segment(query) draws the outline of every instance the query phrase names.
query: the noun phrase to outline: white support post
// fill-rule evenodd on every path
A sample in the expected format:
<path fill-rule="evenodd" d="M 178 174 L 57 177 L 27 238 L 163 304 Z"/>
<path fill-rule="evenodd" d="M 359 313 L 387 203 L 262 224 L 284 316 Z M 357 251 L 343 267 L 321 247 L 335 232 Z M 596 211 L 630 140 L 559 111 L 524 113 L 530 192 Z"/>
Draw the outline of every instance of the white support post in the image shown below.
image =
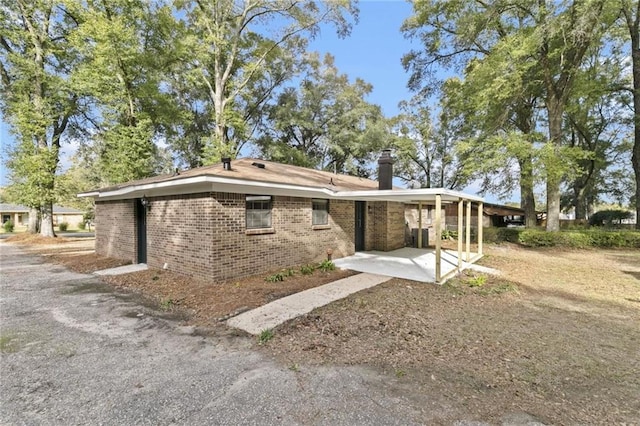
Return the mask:
<path fill-rule="evenodd" d="M 458 236 L 457 240 L 458 248 L 458 272 L 460 272 L 462 268 L 462 246 L 464 227 L 463 229 L 464 207 L 464 202 L 461 198 L 458 201 Z"/>
<path fill-rule="evenodd" d="M 441 242 L 442 238 L 441 219 L 441 210 L 442 206 L 440 194 L 436 194 L 435 217 L 435 228 L 436 232 L 435 239 L 435 277 L 436 283 L 440 283 L 441 279 Z"/>
<path fill-rule="evenodd" d="M 420 201 L 418 204 L 418 227 L 417 246 L 419 249 L 423 248 L 422 233 L 422 204 Z M 427 244 L 428 246 L 428 241 Z"/>
<path fill-rule="evenodd" d="M 470 239 L 471 229 L 471 203 L 470 199 L 467 203 L 466 227 L 466 262 L 470 262 L 470 243 L 471 237 Z"/>
<path fill-rule="evenodd" d="M 483 202 L 479 202 L 477 207 L 478 215 L 478 228 L 477 235 L 478 243 L 477 241 L 478 247 L 478 256 L 482 256 L 483 250 Z"/>

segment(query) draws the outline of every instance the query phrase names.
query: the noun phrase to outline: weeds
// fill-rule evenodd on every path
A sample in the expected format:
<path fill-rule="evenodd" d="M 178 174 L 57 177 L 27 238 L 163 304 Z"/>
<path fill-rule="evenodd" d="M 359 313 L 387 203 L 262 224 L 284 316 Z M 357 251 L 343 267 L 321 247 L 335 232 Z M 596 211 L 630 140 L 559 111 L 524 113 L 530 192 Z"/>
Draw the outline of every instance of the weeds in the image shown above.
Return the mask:
<path fill-rule="evenodd" d="M 302 275 L 309 275 L 313 274 L 315 270 L 315 266 L 310 264 L 306 265 L 305 265 L 300 268 L 300 271 Z"/>
<path fill-rule="evenodd" d="M 160 302 L 160 306 L 162 310 L 170 310 L 176 303 L 176 301 L 170 298 L 169 299 L 165 299 Z"/>
<path fill-rule="evenodd" d="M 326 272 L 335 270 L 335 265 L 332 261 L 327 259 L 318 264 L 318 269 L 322 271 L 322 272 Z"/>
<path fill-rule="evenodd" d="M 474 276 L 467 280 L 467 284 L 471 287 L 481 287 L 485 285 L 487 280 L 487 276 L 485 275 L 476 275 L 478 276 Z"/>
<path fill-rule="evenodd" d="M 273 330 L 269 329 L 264 329 L 266 330 L 262 330 L 258 338 L 259 344 L 262 345 L 266 343 L 271 340 L 274 336 Z"/>
<path fill-rule="evenodd" d="M 283 282 L 285 277 L 283 273 L 276 273 L 265 278 L 265 281 L 274 283 L 277 282 Z"/>

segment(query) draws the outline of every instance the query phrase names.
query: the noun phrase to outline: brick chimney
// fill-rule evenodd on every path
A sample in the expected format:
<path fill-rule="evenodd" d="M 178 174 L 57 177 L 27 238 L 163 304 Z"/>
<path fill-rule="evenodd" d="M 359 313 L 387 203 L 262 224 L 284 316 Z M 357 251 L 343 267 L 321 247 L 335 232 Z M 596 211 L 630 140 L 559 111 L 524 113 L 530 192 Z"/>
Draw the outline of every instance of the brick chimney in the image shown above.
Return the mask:
<path fill-rule="evenodd" d="M 384 149 L 378 161 L 379 168 L 378 172 L 379 190 L 388 190 L 392 189 L 393 169 L 393 164 L 394 160 L 391 156 L 391 149 Z"/>

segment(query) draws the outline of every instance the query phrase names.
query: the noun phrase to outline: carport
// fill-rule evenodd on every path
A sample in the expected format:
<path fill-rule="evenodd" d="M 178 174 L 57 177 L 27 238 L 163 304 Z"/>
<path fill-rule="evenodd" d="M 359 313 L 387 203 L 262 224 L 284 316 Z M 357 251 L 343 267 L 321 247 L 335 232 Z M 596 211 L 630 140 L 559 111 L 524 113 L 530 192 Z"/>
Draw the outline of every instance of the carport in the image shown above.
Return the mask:
<path fill-rule="evenodd" d="M 452 275 L 463 270 L 469 264 L 474 263 L 483 256 L 483 198 L 456 191 L 440 188 L 341 192 L 335 197 L 364 201 L 384 201 L 418 205 L 419 218 L 418 239 L 418 249 L 402 249 L 391 252 L 364 252 L 336 261 L 337 266 L 369 272 L 400 277 L 410 269 L 412 278 L 420 281 L 442 283 Z M 457 203 L 458 216 L 457 225 L 457 251 L 442 251 L 443 205 Z M 422 238 L 422 206 L 435 206 L 435 214 L 433 226 L 435 231 L 435 247 L 431 249 L 424 249 Z M 472 203 L 477 203 L 477 252 L 471 253 L 471 230 Z M 417 276 L 425 276 L 419 280 Z M 345 266 L 348 262 L 352 267 Z M 387 272 L 381 270 L 386 268 Z"/>

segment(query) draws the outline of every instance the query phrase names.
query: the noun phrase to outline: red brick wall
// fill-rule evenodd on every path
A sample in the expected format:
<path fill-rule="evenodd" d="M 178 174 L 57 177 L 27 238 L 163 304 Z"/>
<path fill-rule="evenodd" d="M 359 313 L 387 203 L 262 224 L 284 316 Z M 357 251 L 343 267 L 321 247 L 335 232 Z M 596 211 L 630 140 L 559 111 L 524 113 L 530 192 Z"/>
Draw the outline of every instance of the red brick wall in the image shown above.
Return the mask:
<path fill-rule="evenodd" d="M 116 201 L 100 201 L 96 202 L 95 218 L 96 240 L 95 245 L 96 253 L 99 255 L 136 262 L 136 233 L 134 207 L 134 200 L 120 200 Z"/>

